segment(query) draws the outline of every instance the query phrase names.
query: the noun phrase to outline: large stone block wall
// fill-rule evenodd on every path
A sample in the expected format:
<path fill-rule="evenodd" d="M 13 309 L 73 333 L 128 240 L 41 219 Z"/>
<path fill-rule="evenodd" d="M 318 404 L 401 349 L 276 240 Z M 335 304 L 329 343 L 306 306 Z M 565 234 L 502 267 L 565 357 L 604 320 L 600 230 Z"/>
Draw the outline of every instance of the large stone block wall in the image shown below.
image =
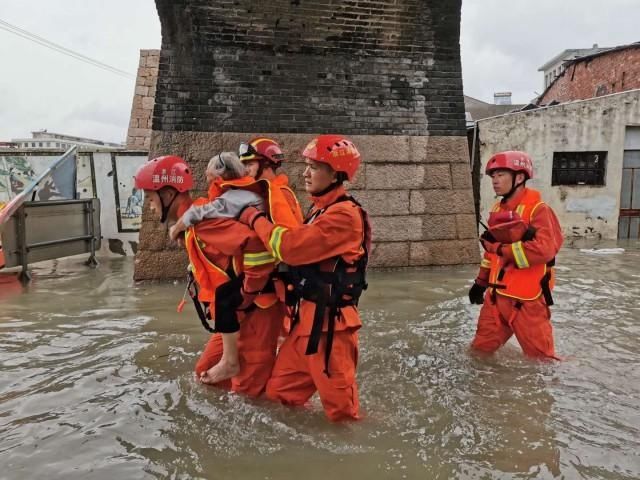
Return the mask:
<path fill-rule="evenodd" d="M 349 189 L 371 215 L 375 241 L 370 264 L 375 267 L 412 267 L 430 265 L 450 265 L 477 262 L 479 258 L 476 226 L 467 149 L 466 137 L 356 136 L 351 137 L 361 150 L 365 161 L 357 177 Z M 220 151 L 235 150 L 240 142 L 247 139 L 249 135 L 242 133 L 174 132 L 170 134 L 153 133 L 151 149 L 154 154 L 171 153 L 183 156 L 194 168 L 197 181 L 197 194 L 205 195 L 204 169 L 211 156 Z M 182 249 L 169 243 L 165 228 L 148 214 L 143 220 L 136 263 L 136 279 L 142 279 L 183 277 L 185 273 L 186 257 Z M 270 134 L 280 142 L 289 160 L 285 169 L 304 207 L 309 205 L 302 181 L 303 160 L 301 153 L 312 136 L 305 134 Z"/>
<path fill-rule="evenodd" d="M 294 184 L 299 184 L 303 168 L 301 150 L 317 133 L 340 133 L 350 136 L 363 154 L 364 164 L 351 189 L 372 215 L 375 245 L 372 254 L 372 266 L 395 267 L 473 263 L 479 259 L 466 137 L 459 48 L 460 0 L 441 2 L 433 0 L 274 1 L 270 2 L 191 0 L 156 0 L 163 36 L 149 155 L 182 154 L 194 167 L 204 192 L 204 168 L 210 156 L 222 150 L 236 150 L 239 143 L 257 134 L 270 134 L 281 143 L 289 160 L 286 168 Z M 167 243 L 165 231 L 147 214 L 142 226 L 135 278 L 163 278 L 184 275 L 184 253 Z"/>
<path fill-rule="evenodd" d="M 151 133 L 159 64 L 160 50 L 140 50 L 140 58 L 136 81 L 129 127 L 127 135 L 127 148 L 134 149 L 149 149 Z"/>

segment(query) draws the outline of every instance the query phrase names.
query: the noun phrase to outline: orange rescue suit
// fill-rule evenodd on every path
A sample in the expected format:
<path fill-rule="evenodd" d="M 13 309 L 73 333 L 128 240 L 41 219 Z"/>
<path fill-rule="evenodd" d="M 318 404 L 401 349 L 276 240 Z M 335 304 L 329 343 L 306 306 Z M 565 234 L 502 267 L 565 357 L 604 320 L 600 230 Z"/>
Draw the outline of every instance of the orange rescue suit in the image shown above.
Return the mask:
<path fill-rule="evenodd" d="M 258 396 L 263 392 L 275 361 L 277 342 L 286 314 L 285 304 L 272 293 L 264 293 L 265 285 L 261 285 L 260 289 L 245 287 L 248 292 L 261 291 L 253 298 L 256 308 L 239 313 L 240 327 L 238 346 L 241 368 L 240 373 L 229 381 L 222 382 L 218 386 L 231 389 L 254 397 Z M 269 217 L 289 226 L 294 226 L 302 223 L 302 214 L 295 195 L 289 187 L 286 175 L 279 175 L 271 181 L 253 179 L 242 184 L 234 184 L 220 181 L 218 195 L 226 188 L 247 188 L 266 197 L 267 210 Z M 210 338 L 194 369 L 198 376 L 209 369 L 220 361 L 223 351 L 221 336 L 214 333 Z M 272 273 L 274 265 L 272 256 L 268 275 Z M 245 265 L 245 274 L 249 270 L 259 266 Z M 260 241 L 260 249 L 264 254 L 264 244 Z M 210 196 L 216 193 L 210 190 Z"/>
<path fill-rule="evenodd" d="M 215 303 L 215 290 L 231 279 L 244 274 L 243 292 L 258 292 L 263 288 L 274 265 L 274 259 L 259 242 L 251 230 L 233 219 L 209 219 L 189 228 L 185 235 L 185 244 L 190 262 L 190 268 L 199 287 L 199 299 L 203 302 Z M 198 198 L 192 203 L 203 204 L 213 200 L 228 188 L 234 187 L 244 187 L 255 183 L 251 177 L 244 177 L 237 180 L 220 183 L 213 181 L 209 189 L 209 198 Z M 186 201 L 177 213 L 182 214 L 190 205 Z"/>
<path fill-rule="evenodd" d="M 328 337 L 329 319 L 328 311 L 323 312 L 320 338 L 317 353 L 310 355 L 306 354 L 313 327 L 316 303 L 303 298 L 299 305 L 299 320 L 281 347 L 266 393 L 269 398 L 286 404 L 301 405 L 307 402 L 317 389 L 326 414 L 333 421 L 359 418 L 359 406 L 357 386 L 355 377 L 358 355 L 358 329 L 362 326 L 357 305 L 342 306 L 338 311 L 332 340 L 333 344 L 327 366 L 325 360 Z M 255 221 L 254 228 L 260 237 L 277 259 L 291 266 L 317 265 L 320 271 L 333 272 L 341 258 L 346 264 L 354 264 L 366 255 L 366 250 L 370 234 L 364 211 L 352 201 L 338 201 L 347 194 L 341 186 L 320 197 L 312 197 L 314 207 L 305 223 L 295 229 L 273 224 L 262 217 Z"/>
<path fill-rule="evenodd" d="M 535 233 L 531 239 L 502 245 L 501 255 L 485 253 L 476 282 L 489 285 L 480 313 L 476 334 L 471 348 L 490 354 L 502 346 L 514 333 L 526 356 L 540 358 L 556 358 L 554 345 L 549 306 L 543 294 L 543 284 L 547 285 L 550 292 L 556 279 L 553 268 L 555 258 L 563 242 L 562 232 L 556 216 L 552 209 L 542 201 L 538 191 L 526 188 L 506 201 L 501 201 L 494 206 L 493 212 L 503 212 L 514 211 Z"/>
<path fill-rule="evenodd" d="M 260 292 L 268 282 L 274 266 L 274 259 L 265 249 L 262 243 L 254 232 L 244 225 L 232 219 L 221 218 L 205 220 L 189 228 L 184 240 L 194 276 L 200 287 L 199 300 L 209 302 L 215 302 L 215 289 L 231 278 L 242 275 L 242 293 L 248 302 L 254 296 L 249 292 Z M 240 329 L 238 343 L 239 349 L 240 373 L 230 381 L 223 382 L 223 386 L 251 395 L 258 395 L 263 391 L 275 360 L 275 345 L 260 343 L 261 337 L 255 334 L 256 326 L 262 327 L 259 317 L 251 318 L 247 312 L 239 312 Z M 196 372 L 198 376 L 219 361 L 222 355 L 221 335 L 214 333 L 196 365 Z M 210 345 L 220 345 L 217 357 L 212 358 Z M 189 207 L 189 203 L 180 206 L 179 215 Z M 217 190 L 212 186 L 210 193 L 222 193 L 221 189 Z M 208 202 L 210 199 L 199 199 L 198 202 Z M 277 333 L 273 336 L 277 342 Z"/>

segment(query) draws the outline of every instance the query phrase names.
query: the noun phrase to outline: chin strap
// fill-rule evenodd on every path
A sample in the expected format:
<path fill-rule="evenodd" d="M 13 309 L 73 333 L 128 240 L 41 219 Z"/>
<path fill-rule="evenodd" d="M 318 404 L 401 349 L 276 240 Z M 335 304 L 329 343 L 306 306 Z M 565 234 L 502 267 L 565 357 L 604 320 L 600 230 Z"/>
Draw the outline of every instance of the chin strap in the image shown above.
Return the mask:
<path fill-rule="evenodd" d="M 326 188 L 320 192 L 312 194 L 310 195 L 314 197 L 319 197 L 323 196 L 336 188 L 340 185 L 339 182 L 334 182 L 336 183 L 332 183 Z"/>
<path fill-rule="evenodd" d="M 161 195 L 159 195 L 162 208 L 160 223 L 165 223 L 167 219 L 168 214 L 171 207 L 178 195 L 177 191 L 170 201 L 166 206 Z"/>
<path fill-rule="evenodd" d="M 516 184 L 516 174 L 513 174 L 512 179 L 512 187 L 507 194 L 503 195 L 503 199 L 502 201 L 506 202 L 515 192 L 519 187 L 525 185 L 526 183 L 526 179 L 523 182 Z M 526 174 L 525 177 L 526 178 Z"/>

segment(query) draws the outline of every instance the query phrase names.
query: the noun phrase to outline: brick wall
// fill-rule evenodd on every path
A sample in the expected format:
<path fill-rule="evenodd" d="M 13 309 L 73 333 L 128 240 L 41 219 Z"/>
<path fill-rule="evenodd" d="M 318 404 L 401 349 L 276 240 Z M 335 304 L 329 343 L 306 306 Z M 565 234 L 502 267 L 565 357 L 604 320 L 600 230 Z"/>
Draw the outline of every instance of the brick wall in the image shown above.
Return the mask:
<path fill-rule="evenodd" d="M 547 104 L 554 100 L 561 103 L 569 101 L 587 99 L 640 88 L 640 44 L 626 48 L 603 54 L 577 62 L 567 68 L 546 91 L 538 102 L 540 104 Z"/>
<path fill-rule="evenodd" d="M 333 0 L 273 0 L 269 2 L 193 0 L 155 0 L 162 23 L 163 42 L 153 128 L 158 131 L 272 131 L 292 133 L 312 133 L 331 130 L 354 134 L 465 135 L 465 129 L 459 44 L 460 0 L 353 0 L 341 2 Z"/>
<path fill-rule="evenodd" d="M 479 257 L 469 170 L 459 50 L 460 0 L 442 2 L 434 0 L 268 1 L 156 0 L 163 32 L 150 156 L 171 153 L 184 156 L 198 174 L 200 191 L 205 191 L 203 170 L 210 156 L 222 150 L 236 150 L 239 142 L 258 134 L 270 134 L 282 144 L 288 159 L 286 170 L 294 184 L 299 183 L 302 166 L 301 150 L 317 133 L 341 133 L 351 137 L 363 154 L 364 164 L 352 189 L 372 215 L 375 245 L 371 265 L 388 267 L 474 263 Z M 183 276 L 184 253 L 168 245 L 164 231 L 152 218 L 144 217 L 136 266 L 136 279 Z"/>
<path fill-rule="evenodd" d="M 156 91 L 156 85 L 158 73 L 160 50 L 141 50 L 131 114 L 130 122 L 127 137 L 127 148 L 132 149 L 149 149 L 150 145 L 151 130 Z"/>

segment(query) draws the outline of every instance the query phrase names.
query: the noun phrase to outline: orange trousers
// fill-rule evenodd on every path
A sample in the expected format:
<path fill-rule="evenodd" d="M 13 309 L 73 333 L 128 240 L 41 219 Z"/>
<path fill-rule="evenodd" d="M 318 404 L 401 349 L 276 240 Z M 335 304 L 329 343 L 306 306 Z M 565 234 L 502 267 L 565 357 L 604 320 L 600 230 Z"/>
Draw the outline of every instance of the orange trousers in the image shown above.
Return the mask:
<path fill-rule="evenodd" d="M 517 309 L 517 300 L 497 294 L 496 303 L 492 303 L 490 292 L 486 293 L 479 316 L 476 334 L 471 346 L 475 350 L 485 353 L 493 353 L 505 343 L 514 333 L 526 357 L 557 359 L 554 347 L 553 330 L 550 320 L 550 311 L 542 296 L 535 300 L 521 302 L 521 307 Z"/>
<path fill-rule="evenodd" d="M 355 376 L 358 358 L 358 334 L 356 329 L 349 329 L 335 332 L 329 364 L 329 377 L 324 373 L 325 363 L 326 333 L 321 336 L 318 352 L 312 355 L 304 355 L 309 337 L 297 335 L 298 328 L 294 329 L 281 346 L 271 378 L 267 385 L 266 393 L 268 398 L 289 405 L 304 405 L 317 390 L 319 394 L 326 416 L 332 421 L 359 418 L 358 390 Z"/>
<path fill-rule="evenodd" d="M 229 380 L 221 382 L 215 386 L 227 389 L 253 397 L 257 397 L 263 393 L 275 362 L 277 343 L 281 330 L 285 313 L 285 305 L 281 302 L 277 302 L 272 306 L 265 309 L 257 308 L 240 318 L 240 327 L 238 345 L 240 368 L 240 373 L 236 376 Z M 216 333 L 211 336 L 194 368 L 197 376 L 212 367 L 220 361 L 223 352 L 222 337 Z"/>

